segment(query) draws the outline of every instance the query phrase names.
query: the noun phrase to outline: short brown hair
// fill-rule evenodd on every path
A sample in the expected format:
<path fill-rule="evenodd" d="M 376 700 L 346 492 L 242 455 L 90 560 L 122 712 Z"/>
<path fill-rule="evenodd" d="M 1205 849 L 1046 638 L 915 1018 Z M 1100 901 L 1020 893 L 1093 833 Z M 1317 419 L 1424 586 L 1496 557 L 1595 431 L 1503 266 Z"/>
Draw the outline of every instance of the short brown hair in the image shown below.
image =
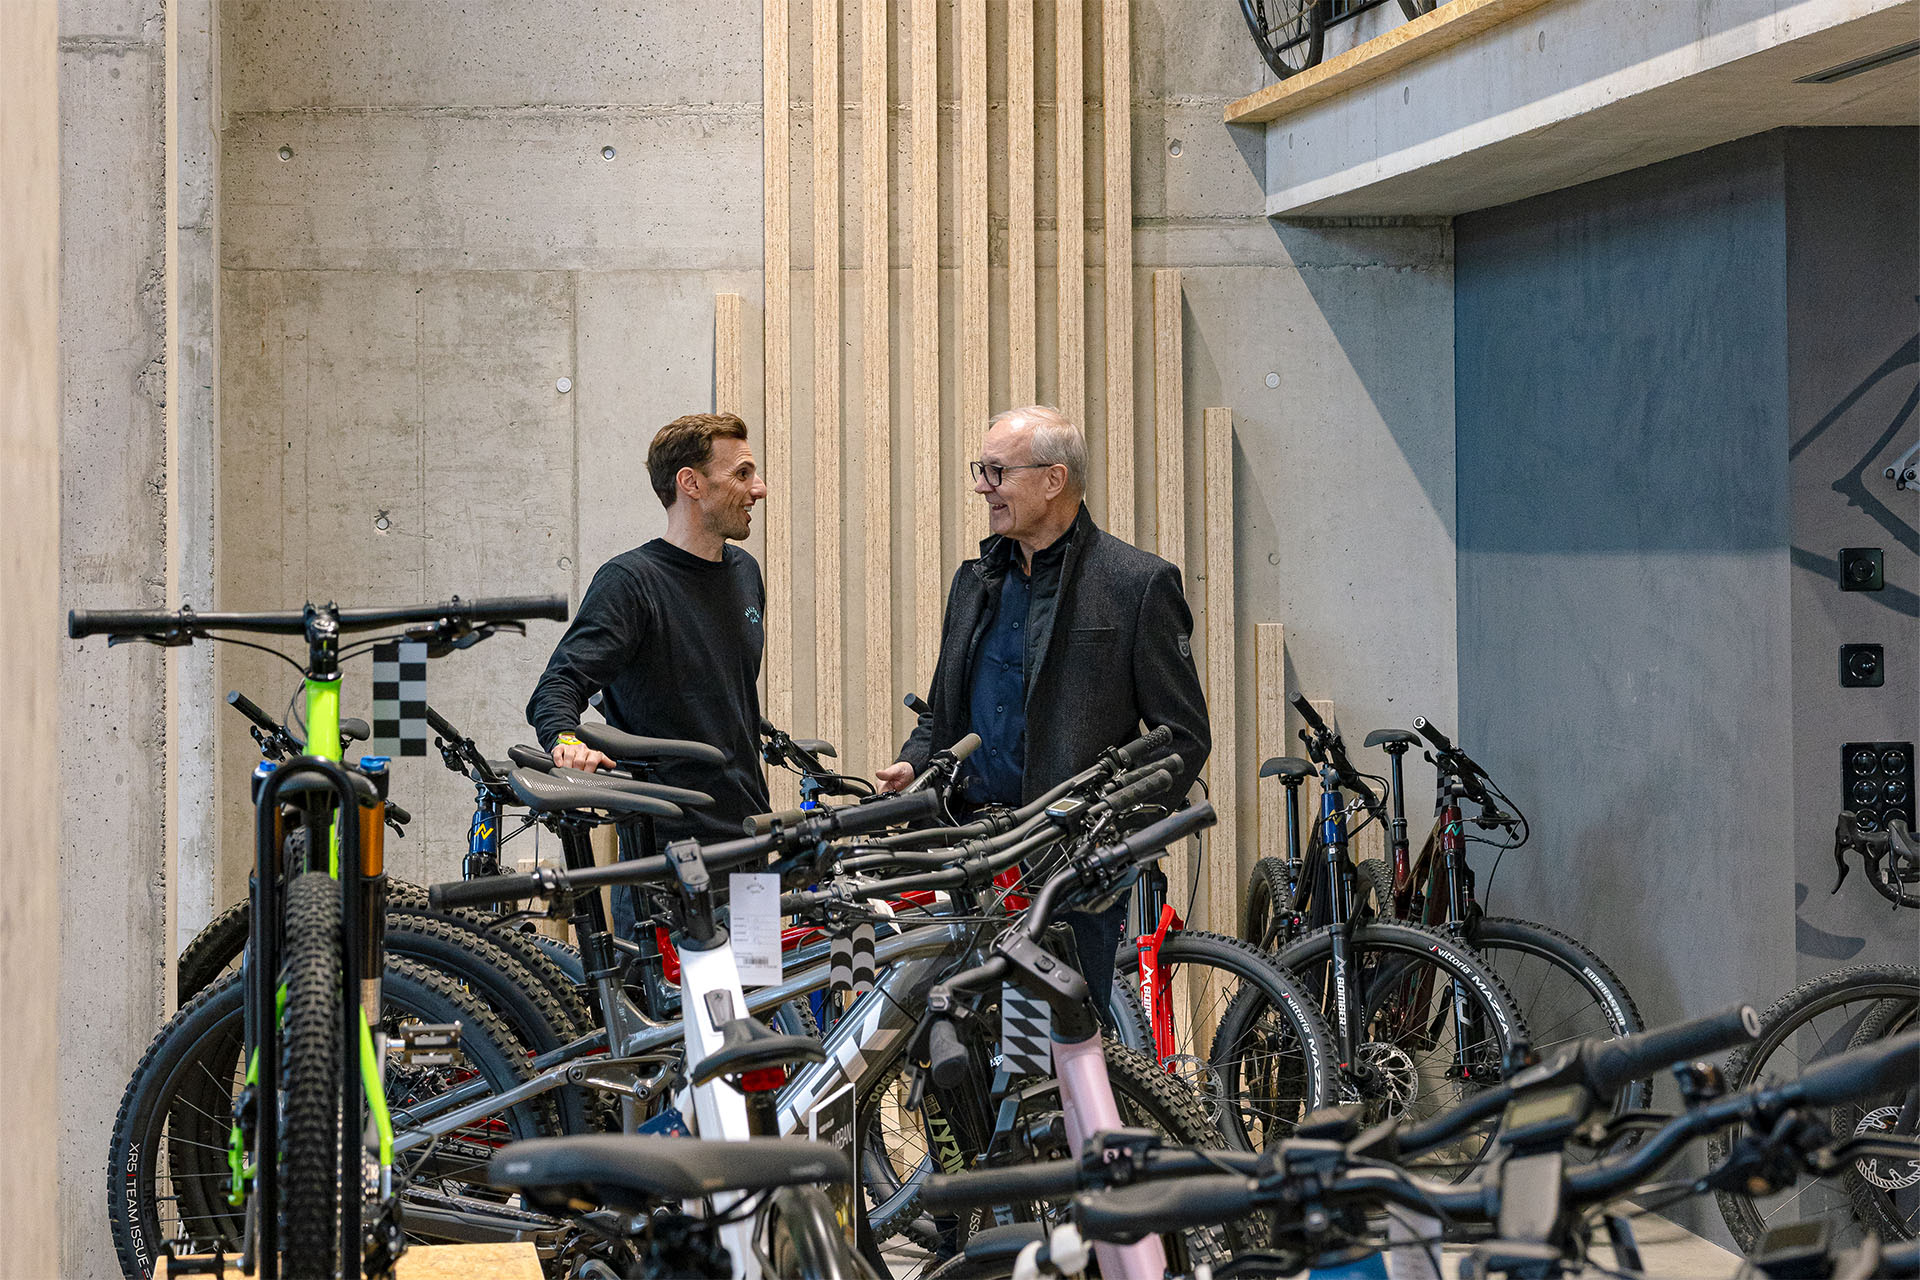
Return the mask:
<path fill-rule="evenodd" d="M 665 508 L 671 508 L 678 498 L 677 475 L 685 466 L 703 470 L 712 457 L 715 438 L 746 440 L 748 436 L 746 424 L 739 416 L 729 413 L 702 413 L 682 416 L 669 423 L 657 433 L 648 451 L 647 464 L 653 489 Z"/>

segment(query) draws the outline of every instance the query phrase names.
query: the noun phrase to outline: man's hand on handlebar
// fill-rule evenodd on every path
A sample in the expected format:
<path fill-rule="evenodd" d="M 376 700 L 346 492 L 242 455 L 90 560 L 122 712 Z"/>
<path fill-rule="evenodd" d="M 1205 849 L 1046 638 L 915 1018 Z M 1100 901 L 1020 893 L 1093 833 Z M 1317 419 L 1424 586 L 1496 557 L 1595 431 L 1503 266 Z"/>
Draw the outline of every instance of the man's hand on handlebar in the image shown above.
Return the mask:
<path fill-rule="evenodd" d="M 915 776 L 914 766 L 906 761 L 899 761 L 877 771 L 873 774 L 879 785 L 878 790 L 882 795 L 898 791 L 906 786 Z"/>
<path fill-rule="evenodd" d="M 551 752 L 552 759 L 557 766 L 587 771 L 615 768 L 616 762 L 604 754 L 587 746 L 571 734 L 561 734 Z"/>

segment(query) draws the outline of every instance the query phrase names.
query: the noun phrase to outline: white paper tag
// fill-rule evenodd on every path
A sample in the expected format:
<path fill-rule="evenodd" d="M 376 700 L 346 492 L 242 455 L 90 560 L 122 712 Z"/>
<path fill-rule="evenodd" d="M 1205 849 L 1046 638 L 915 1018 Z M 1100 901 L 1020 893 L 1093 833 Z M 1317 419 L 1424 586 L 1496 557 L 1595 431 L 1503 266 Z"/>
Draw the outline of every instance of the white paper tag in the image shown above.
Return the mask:
<path fill-rule="evenodd" d="M 730 936 L 741 983 L 745 986 L 771 985 L 780 982 L 782 975 L 780 879 L 776 873 L 730 873 Z"/>

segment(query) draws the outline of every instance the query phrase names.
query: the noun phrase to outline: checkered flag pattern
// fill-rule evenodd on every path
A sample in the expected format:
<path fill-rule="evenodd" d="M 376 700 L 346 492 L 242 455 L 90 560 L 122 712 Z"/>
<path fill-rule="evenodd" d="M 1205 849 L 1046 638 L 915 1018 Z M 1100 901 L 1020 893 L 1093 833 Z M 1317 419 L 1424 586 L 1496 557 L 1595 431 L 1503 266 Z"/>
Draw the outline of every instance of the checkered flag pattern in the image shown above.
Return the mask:
<path fill-rule="evenodd" d="M 1053 1071 L 1050 1032 L 1050 1008 L 1044 1000 L 1009 983 L 1003 985 L 1001 997 L 1001 1033 L 1002 1069 L 1015 1078 L 1025 1075 L 1051 1075 Z"/>
<path fill-rule="evenodd" d="M 396 757 L 425 757 L 430 735 L 425 717 L 427 649 L 425 642 L 391 641 L 374 647 L 373 731 L 369 751 Z"/>
<path fill-rule="evenodd" d="M 875 980 L 874 927 L 870 924 L 859 924 L 847 933 L 834 934 L 830 940 L 830 988 L 833 993 L 857 999 L 872 989 Z"/>

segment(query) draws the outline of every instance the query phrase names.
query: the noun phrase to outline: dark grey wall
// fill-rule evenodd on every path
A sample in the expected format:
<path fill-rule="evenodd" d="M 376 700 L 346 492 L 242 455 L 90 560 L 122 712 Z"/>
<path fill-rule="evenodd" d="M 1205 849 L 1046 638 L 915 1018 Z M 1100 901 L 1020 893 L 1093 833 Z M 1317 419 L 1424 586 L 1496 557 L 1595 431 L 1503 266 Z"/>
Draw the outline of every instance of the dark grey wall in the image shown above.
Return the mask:
<path fill-rule="evenodd" d="M 1916 440 L 1916 379 L 1920 369 L 1914 293 L 1920 288 L 1920 132 L 1913 129 L 1808 130 L 1784 133 L 1788 405 L 1791 500 L 1794 787 L 1798 965 L 1801 978 L 1823 974 L 1844 962 L 1920 959 L 1920 912 L 1897 911 L 1868 888 L 1857 862 L 1841 893 L 1831 896 L 1835 872 L 1830 853 L 1835 812 L 1840 804 L 1840 745 L 1852 741 L 1915 741 L 1920 720 L 1920 493 L 1895 491 L 1882 472 Z M 1838 648 L 1849 641 L 1885 644 L 1888 674 L 1884 688 L 1843 690 L 1838 685 Z M 1836 584 L 1839 549 L 1878 546 L 1884 550 L 1887 588 L 1879 593 L 1842 593 Z"/>
<path fill-rule="evenodd" d="M 1780 139 L 1749 140 L 1456 221 L 1456 284 L 1460 697 L 1463 739 L 1534 819 L 1534 843 L 1506 858 L 1491 892 L 1493 911 L 1545 921 L 1587 941 L 1623 976 L 1649 1022 L 1709 1011 L 1737 999 L 1769 1001 L 1794 979 L 1786 323 Z"/>

